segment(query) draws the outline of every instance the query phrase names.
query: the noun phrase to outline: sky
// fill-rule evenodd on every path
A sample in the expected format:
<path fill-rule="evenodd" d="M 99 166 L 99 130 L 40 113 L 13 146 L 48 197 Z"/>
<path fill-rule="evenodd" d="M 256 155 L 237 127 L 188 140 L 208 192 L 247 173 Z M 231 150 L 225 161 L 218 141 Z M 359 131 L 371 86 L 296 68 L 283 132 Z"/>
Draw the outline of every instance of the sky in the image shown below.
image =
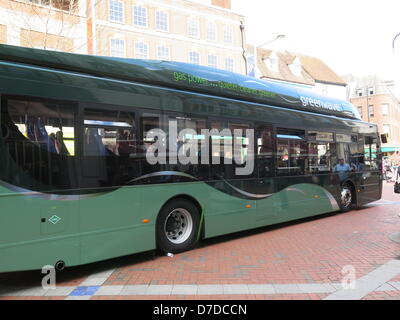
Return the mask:
<path fill-rule="evenodd" d="M 350 73 L 359 76 L 376 74 L 385 80 L 395 80 L 396 86 L 396 95 L 400 97 L 400 34 L 395 43 L 395 50 L 392 49 L 392 42 L 396 35 L 400 33 L 400 0 L 232 0 L 232 10 L 245 16 L 246 33 L 248 42 L 258 46 L 273 39 L 278 35 L 285 34 L 285 39 L 272 42 L 264 48 L 276 47 L 317 57 L 321 59 L 339 75 Z"/>

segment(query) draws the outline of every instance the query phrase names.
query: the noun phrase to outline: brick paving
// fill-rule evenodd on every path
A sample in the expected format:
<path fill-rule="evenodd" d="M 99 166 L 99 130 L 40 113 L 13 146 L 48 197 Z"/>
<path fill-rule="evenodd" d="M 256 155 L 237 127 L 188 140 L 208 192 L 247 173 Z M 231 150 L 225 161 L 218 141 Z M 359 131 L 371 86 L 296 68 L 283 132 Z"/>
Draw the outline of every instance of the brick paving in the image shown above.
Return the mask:
<path fill-rule="evenodd" d="M 40 286 L 42 275 L 37 271 L 0 274 L 0 299 L 183 299 L 299 299 L 310 300 L 327 298 L 333 291 L 338 290 L 343 277 L 342 270 L 344 266 L 353 266 L 357 280 L 365 277 L 390 261 L 400 257 L 400 244 L 392 241 L 389 236 L 396 232 L 400 232 L 400 195 L 393 194 L 393 184 L 385 184 L 382 200 L 371 204 L 360 210 L 356 210 L 343 214 L 330 214 L 298 222 L 269 227 L 206 240 L 196 249 L 172 257 L 164 256 L 153 257 L 148 253 L 143 253 L 78 267 L 68 268 L 57 277 L 57 291 L 43 291 L 34 287 Z M 361 299 L 398 299 L 400 295 L 400 268 L 399 273 L 392 276 L 374 290 L 365 295 Z M 257 285 L 263 286 L 261 291 L 257 291 Z M 274 288 L 270 292 L 266 284 Z M 219 287 L 225 287 L 226 291 L 221 291 Z"/>

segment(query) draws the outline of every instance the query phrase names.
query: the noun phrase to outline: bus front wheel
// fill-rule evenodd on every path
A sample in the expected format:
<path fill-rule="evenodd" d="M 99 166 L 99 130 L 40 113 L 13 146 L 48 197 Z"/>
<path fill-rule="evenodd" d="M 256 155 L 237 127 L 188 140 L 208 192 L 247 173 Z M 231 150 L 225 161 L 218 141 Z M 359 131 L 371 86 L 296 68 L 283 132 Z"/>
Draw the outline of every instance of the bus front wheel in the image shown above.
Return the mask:
<path fill-rule="evenodd" d="M 189 250 L 194 247 L 197 242 L 197 238 L 200 222 L 200 214 L 198 208 L 191 202 L 185 199 L 175 199 L 164 206 L 158 215 L 156 227 L 156 235 L 158 248 L 167 253 L 177 253 Z"/>
<path fill-rule="evenodd" d="M 340 193 L 340 208 L 341 212 L 347 212 L 351 210 L 353 203 L 354 194 L 352 186 L 348 183 L 344 183 L 346 184 L 342 185 Z"/>

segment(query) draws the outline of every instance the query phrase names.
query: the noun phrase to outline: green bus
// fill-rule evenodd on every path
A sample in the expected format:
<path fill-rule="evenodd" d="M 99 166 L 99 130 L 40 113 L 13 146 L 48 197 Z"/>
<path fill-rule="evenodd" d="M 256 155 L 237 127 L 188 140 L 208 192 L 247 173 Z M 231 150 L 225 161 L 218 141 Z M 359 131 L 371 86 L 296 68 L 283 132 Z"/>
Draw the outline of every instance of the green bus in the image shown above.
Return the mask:
<path fill-rule="evenodd" d="M 261 80 L 226 71 L 182 63 L 92 56 L 0 45 L 0 94 L 1 98 L 0 175 L 0 272 L 39 269 L 46 265 L 53 265 L 59 269 L 155 249 L 174 254 L 193 248 L 199 240 L 216 236 L 336 211 L 346 211 L 380 199 L 382 190 L 379 147 L 380 141 L 376 125 L 362 121 L 356 109 L 347 102 L 321 96 L 298 87 Z M 192 161 L 187 161 L 186 152 L 190 153 Z"/>

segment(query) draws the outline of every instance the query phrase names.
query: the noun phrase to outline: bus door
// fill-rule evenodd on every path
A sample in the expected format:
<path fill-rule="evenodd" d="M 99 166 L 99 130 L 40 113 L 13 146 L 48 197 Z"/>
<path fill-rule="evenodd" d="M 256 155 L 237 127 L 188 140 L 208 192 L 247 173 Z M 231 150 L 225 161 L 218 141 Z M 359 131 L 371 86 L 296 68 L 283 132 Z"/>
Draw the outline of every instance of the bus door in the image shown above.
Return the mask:
<path fill-rule="evenodd" d="M 139 179 L 144 172 L 141 160 L 144 144 L 137 139 L 138 130 L 137 125 L 138 121 L 137 114 L 128 108 L 96 104 L 81 104 L 82 121 L 81 126 L 82 141 L 81 146 L 81 172 L 80 179 L 81 199 L 80 203 L 81 209 L 80 232 L 87 235 L 82 240 L 82 263 L 106 257 L 128 254 L 132 251 L 132 247 L 128 247 L 127 243 L 132 242 L 135 233 L 131 230 L 140 226 L 144 214 L 140 209 L 140 189 L 136 185 L 143 182 Z M 141 121 L 144 128 L 154 127 L 159 128 L 160 116 L 155 113 L 141 113 Z M 152 241 L 142 241 L 152 246 Z M 125 232 L 119 229 L 124 228 Z"/>
<path fill-rule="evenodd" d="M 306 137 L 305 130 L 299 129 L 278 127 L 276 135 L 275 174 L 276 174 L 275 183 L 275 188 L 276 192 L 275 199 L 278 214 L 282 220 L 290 220 L 293 216 L 302 217 L 306 217 L 318 212 L 319 207 L 314 205 L 315 200 L 313 196 L 318 195 L 318 190 L 314 181 L 313 177 L 310 173 L 309 150 L 309 145 Z"/>
<path fill-rule="evenodd" d="M 255 128 L 255 162 L 256 180 L 254 184 L 254 193 L 256 193 L 259 198 L 256 202 L 257 206 L 257 221 L 266 219 L 277 214 L 277 209 L 275 208 L 273 200 L 270 199 L 276 191 L 275 188 L 274 170 L 275 171 L 274 155 L 275 146 L 273 136 L 274 138 L 274 131 L 272 125 L 259 124 Z"/>
<path fill-rule="evenodd" d="M 360 186 L 358 194 L 358 205 L 361 205 L 365 203 L 380 199 L 381 195 L 381 187 L 382 181 L 381 181 L 380 160 L 379 145 L 377 136 L 364 136 L 361 140 L 361 144 L 363 147 L 363 157 L 358 167 L 358 171 L 361 173 L 361 177 Z"/>
<path fill-rule="evenodd" d="M 256 204 L 254 196 L 254 140 L 252 133 L 253 125 L 249 122 L 240 120 L 230 119 L 208 118 L 210 132 L 209 145 L 210 178 L 207 183 L 215 189 L 222 191 L 220 192 L 214 192 L 209 196 L 212 200 L 213 212 L 212 216 L 208 216 L 205 221 L 207 233 L 212 234 L 221 234 L 221 230 L 217 230 L 218 226 L 223 226 L 225 233 L 234 232 L 254 227 L 254 223 L 256 211 Z"/>

